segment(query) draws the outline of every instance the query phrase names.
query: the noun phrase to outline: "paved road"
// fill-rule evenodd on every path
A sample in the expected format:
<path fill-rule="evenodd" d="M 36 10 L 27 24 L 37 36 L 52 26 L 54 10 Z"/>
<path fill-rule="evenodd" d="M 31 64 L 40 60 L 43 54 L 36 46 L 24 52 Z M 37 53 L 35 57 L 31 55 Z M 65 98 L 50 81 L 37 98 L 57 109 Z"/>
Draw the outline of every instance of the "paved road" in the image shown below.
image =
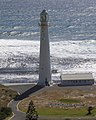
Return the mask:
<path fill-rule="evenodd" d="M 25 120 L 25 114 L 19 111 L 18 112 L 17 105 L 19 101 L 20 103 L 20 100 L 16 101 L 14 99 L 11 103 L 10 101 L 9 107 L 11 107 L 14 114 L 11 120 Z M 14 86 L 9 86 L 10 88 L 16 91 L 21 94 L 26 91 L 32 87 L 31 85 L 27 85 L 21 86 L 22 85 L 16 86 L 18 85 Z"/>
<path fill-rule="evenodd" d="M 11 107 L 14 114 L 14 115 L 11 120 L 25 120 L 25 115 L 26 117 L 25 113 L 20 112 L 17 108 L 17 106 L 20 101 L 21 100 L 29 96 L 30 96 L 30 95 L 35 93 L 35 95 L 37 91 L 38 93 L 40 89 L 41 90 L 43 87 L 35 85 L 36 86 L 32 85 L 21 85 L 19 86 L 9 86 L 10 88 L 20 93 L 20 95 L 15 98 L 11 103 L 10 101 L 9 107 Z"/>
<path fill-rule="evenodd" d="M 14 114 L 11 120 L 25 120 L 25 114 L 17 110 L 17 107 L 16 107 L 18 103 L 18 101 L 12 101 L 9 106 L 11 107 Z"/>

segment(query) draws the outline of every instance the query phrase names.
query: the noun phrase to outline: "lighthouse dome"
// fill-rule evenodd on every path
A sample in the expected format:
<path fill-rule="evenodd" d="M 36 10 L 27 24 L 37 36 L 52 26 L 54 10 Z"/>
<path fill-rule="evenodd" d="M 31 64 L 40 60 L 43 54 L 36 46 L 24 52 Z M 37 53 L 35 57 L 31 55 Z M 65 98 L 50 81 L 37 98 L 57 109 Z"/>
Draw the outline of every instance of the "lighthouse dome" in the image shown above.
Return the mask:
<path fill-rule="evenodd" d="M 48 22 L 48 12 L 45 10 L 43 10 L 40 15 L 40 21 L 43 22 Z"/>

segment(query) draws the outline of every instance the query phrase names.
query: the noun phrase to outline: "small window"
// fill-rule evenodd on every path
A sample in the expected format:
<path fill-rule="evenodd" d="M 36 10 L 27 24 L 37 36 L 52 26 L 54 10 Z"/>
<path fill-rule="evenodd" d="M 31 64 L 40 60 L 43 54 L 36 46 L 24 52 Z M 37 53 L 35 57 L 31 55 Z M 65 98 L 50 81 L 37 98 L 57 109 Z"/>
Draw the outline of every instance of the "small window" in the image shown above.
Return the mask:
<path fill-rule="evenodd" d="M 86 83 L 86 80 L 83 81 Z"/>
<path fill-rule="evenodd" d="M 77 83 L 79 81 L 76 80 L 75 82 Z"/>

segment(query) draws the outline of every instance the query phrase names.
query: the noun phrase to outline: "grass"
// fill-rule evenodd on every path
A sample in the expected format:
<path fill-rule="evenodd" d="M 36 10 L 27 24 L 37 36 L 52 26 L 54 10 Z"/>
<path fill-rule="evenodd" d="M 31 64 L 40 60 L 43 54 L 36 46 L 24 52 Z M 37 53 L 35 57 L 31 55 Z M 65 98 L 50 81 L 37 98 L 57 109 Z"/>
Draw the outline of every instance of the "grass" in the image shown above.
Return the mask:
<path fill-rule="evenodd" d="M 71 109 L 67 109 L 53 108 L 39 108 L 38 110 L 38 114 L 44 116 L 57 116 L 70 117 L 78 117 L 83 116 L 83 117 L 88 115 L 86 115 L 87 113 L 87 109 L 85 108 L 78 108 L 74 109 L 76 108 Z M 96 110 L 95 108 L 92 112 L 92 115 L 90 116 L 95 116 L 96 114 Z"/>
<path fill-rule="evenodd" d="M 83 116 L 83 117 L 88 115 L 86 115 L 87 113 L 87 109 L 85 108 L 75 108 L 77 109 L 73 108 L 71 109 L 67 109 L 53 108 L 41 108 L 37 109 L 39 115 L 46 116 L 57 116 L 70 117 L 78 117 Z M 90 116 L 95 116 L 96 114 L 96 109 L 95 109 L 92 111 L 92 115 Z"/>
<path fill-rule="evenodd" d="M 88 113 L 87 108 L 83 107 L 84 108 L 68 108 L 70 109 L 62 108 L 53 108 L 45 107 L 47 108 L 43 107 L 45 108 L 37 108 L 37 111 L 40 116 L 51 116 L 55 117 L 53 116 L 57 117 L 55 116 L 60 117 L 87 117 L 87 111 Z M 96 107 L 94 110 L 93 108 L 92 114 L 89 116 L 92 117 L 96 116 Z M 23 110 L 23 112 L 26 112 L 26 110 Z"/>
<path fill-rule="evenodd" d="M 86 112 L 85 111 L 87 110 L 83 109 L 77 109 L 79 110 L 75 109 L 67 109 L 53 108 L 40 108 L 42 109 L 38 109 L 38 113 L 39 115 L 50 116 L 62 116 L 67 117 L 67 116 L 69 117 L 72 116 L 70 117 L 75 116 L 85 116 Z M 85 113 L 85 114 L 84 115 L 84 113 Z"/>
<path fill-rule="evenodd" d="M 70 104 L 75 103 L 80 103 L 82 101 L 75 99 L 59 99 L 61 100 L 57 100 L 61 102 Z"/>

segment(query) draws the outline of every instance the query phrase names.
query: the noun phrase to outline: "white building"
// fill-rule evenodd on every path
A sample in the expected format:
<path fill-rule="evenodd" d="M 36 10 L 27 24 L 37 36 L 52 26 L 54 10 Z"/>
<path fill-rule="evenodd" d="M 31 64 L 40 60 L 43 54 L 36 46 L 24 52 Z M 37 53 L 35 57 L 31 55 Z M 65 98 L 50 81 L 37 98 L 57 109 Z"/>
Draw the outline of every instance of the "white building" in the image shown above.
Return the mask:
<path fill-rule="evenodd" d="M 94 84 L 94 79 L 91 73 L 78 73 L 74 74 L 61 74 L 60 78 L 61 80 L 61 84 L 59 85 L 64 86 L 77 86 L 90 85 Z"/>
<path fill-rule="evenodd" d="M 46 10 L 43 10 L 40 15 L 40 56 L 39 71 L 39 78 L 38 85 L 44 85 L 42 86 L 50 85 L 51 81 L 51 74 L 50 59 L 50 48 L 49 43 L 48 28 L 48 14 Z"/>

